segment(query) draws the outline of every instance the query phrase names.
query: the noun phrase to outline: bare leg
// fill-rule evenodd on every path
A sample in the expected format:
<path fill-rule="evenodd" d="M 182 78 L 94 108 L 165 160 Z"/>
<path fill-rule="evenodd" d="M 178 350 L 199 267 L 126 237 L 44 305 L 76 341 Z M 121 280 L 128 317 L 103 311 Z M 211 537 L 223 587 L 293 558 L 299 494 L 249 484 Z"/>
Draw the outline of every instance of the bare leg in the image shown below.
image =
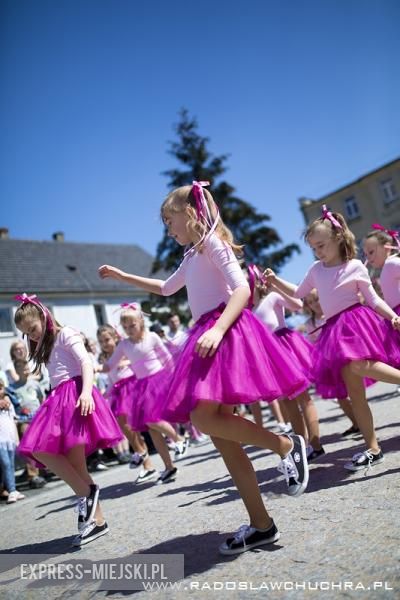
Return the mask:
<path fill-rule="evenodd" d="M 168 447 L 164 437 L 157 429 L 153 429 L 153 425 L 149 425 L 149 431 L 155 447 L 160 456 L 164 463 L 166 469 L 171 470 L 175 467 L 172 461 L 170 456 Z"/>
<path fill-rule="evenodd" d="M 382 362 L 366 360 L 364 361 L 353 361 L 348 365 L 353 374 L 363 377 L 369 377 L 378 381 L 386 382 L 387 383 L 400 384 L 400 370 L 394 368 Z"/>
<path fill-rule="evenodd" d="M 268 404 L 274 417 L 278 423 L 286 423 L 286 421 L 282 413 L 280 403 L 276 400 L 275 400 Z"/>
<path fill-rule="evenodd" d="M 358 427 L 353 411 L 351 401 L 347 398 L 345 399 L 337 399 L 339 405 L 344 413 L 349 419 L 354 427 Z"/>
<path fill-rule="evenodd" d="M 305 422 L 307 427 L 308 433 L 309 441 L 314 450 L 320 450 L 321 448 L 319 425 L 319 419 L 317 410 L 315 405 L 313 401 L 308 392 L 303 392 L 297 399 L 301 406 Z"/>
<path fill-rule="evenodd" d="M 177 434 L 175 430 L 171 424 L 165 421 L 160 421 L 156 423 L 148 424 L 149 428 L 157 431 L 165 435 L 171 439 L 175 442 L 181 441 L 185 438 Z"/>
<path fill-rule="evenodd" d="M 263 427 L 263 421 L 261 407 L 259 402 L 256 402 L 249 405 L 255 422 L 258 426 Z"/>
<path fill-rule="evenodd" d="M 142 438 L 139 433 L 133 430 L 128 424 L 126 415 L 120 415 L 116 418 L 119 424 L 122 431 L 128 440 L 135 452 L 136 452 L 142 455 L 148 452 L 147 446 Z M 154 466 L 150 458 L 147 454 L 147 458 L 143 461 L 143 467 L 147 470 L 154 470 Z"/>
<path fill-rule="evenodd" d="M 212 436 L 212 440 L 215 446 L 219 451 L 238 491 L 244 503 L 250 519 L 250 524 L 254 527 L 261 529 L 265 529 L 271 526 L 272 521 L 266 509 L 262 500 L 256 476 L 253 466 L 246 453 L 238 442 L 231 441 Z"/>
<path fill-rule="evenodd" d="M 253 423 L 247 419 L 231 414 L 227 414 L 223 412 L 223 406 L 213 402 L 200 401 L 191 414 L 191 421 L 204 433 L 220 438 L 245 444 L 254 445 L 263 448 L 269 449 L 278 454 L 283 458 L 291 451 L 293 445 L 290 439 L 285 435 L 277 435 Z"/>
<path fill-rule="evenodd" d="M 299 408 L 299 403 L 298 405 L 297 399 L 290 400 L 285 398 L 281 400 L 281 404 L 285 407 L 285 409 L 289 416 L 289 422 L 291 423 L 293 431 L 297 434 L 302 436 L 305 440 L 307 445 L 308 441 L 308 435 L 305 421 L 302 413 Z"/>
<path fill-rule="evenodd" d="M 346 385 L 349 396 L 350 397 L 355 418 L 359 428 L 369 449 L 375 453 L 379 453 L 379 447 L 374 429 L 373 417 L 366 397 L 365 389 L 362 377 L 354 373 L 351 368 L 351 364 L 344 366 L 341 372 Z"/>

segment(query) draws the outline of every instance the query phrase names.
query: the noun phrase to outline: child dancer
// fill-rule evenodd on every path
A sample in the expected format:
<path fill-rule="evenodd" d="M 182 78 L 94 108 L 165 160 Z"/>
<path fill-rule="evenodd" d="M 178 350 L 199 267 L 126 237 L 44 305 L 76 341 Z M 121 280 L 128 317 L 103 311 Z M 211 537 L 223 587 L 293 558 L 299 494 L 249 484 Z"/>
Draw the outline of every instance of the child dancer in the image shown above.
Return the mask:
<path fill-rule="evenodd" d="M 211 194 L 203 189 L 205 182 L 194 182 L 192 186 L 184 186 L 172 192 L 163 203 L 161 213 L 170 235 L 181 245 L 189 247 L 179 268 L 165 281 L 130 275 L 108 265 L 99 268 L 100 276 L 113 278 L 130 283 L 152 293 L 171 295 L 186 285 L 190 307 L 195 323 L 177 363 L 167 399 L 165 412 L 173 422 L 185 422 L 190 419 L 203 433 L 210 434 L 215 445 L 220 452 L 244 502 L 250 518 L 250 525 L 242 526 L 237 533 L 220 546 L 221 554 L 237 554 L 258 546 L 275 542 L 279 537 L 279 532 L 264 507 L 253 466 L 240 444 L 250 444 L 273 450 L 283 458 L 280 467 L 287 481 L 290 495 L 300 495 L 308 484 L 308 470 L 304 440 L 299 436 L 276 435 L 248 420 L 233 415 L 234 404 L 257 402 L 261 397 L 269 401 L 281 396 L 295 396 L 308 386 L 303 374 L 281 356 L 281 346 L 268 330 L 245 308 L 249 298 L 249 288 L 234 252 L 241 249 L 234 244 L 232 234 L 223 223 Z"/>
<path fill-rule="evenodd" d="M 320 303 L 317 290 L 314 288 L 311 292 L 304 297 L 303 301 L 304 309 L 304 313 L 309 315 L 309 319 L 305 322 L 305 328 L 308 339 L 314 344 L 318 338 L 325 323 L 325 320 Z M 351 422 L 351 426 L 344 431 L 341 436 L 345 437 L 361 433 L 357 425 L 352 408 L 351 403 L 347 397 L 345 398 L 337 398 L 337 401 L 342 410 Z"/>
<path fill-rule="evenodd" d="M 87 470 L 85 457 L 98 449 L 115 445 L 122 437 L 120 430 L 105 400 L 93 385 L 93 367 L 79 333 L 68 327 L 61 327 L 47 308 L 36 297 L 24 295 L 15 297 L 22 302 L 15 314 L 15 324 L 22 333 L 28 337 L 30 357 L 34 359 L 38 370 L 43 363 L 48 368 L 52 390 L 35 415 L 18 448 L 19 452 L 35 462 L 39 467 L 44 465 L 66 482 L 78 496 L 78 534 L 72 545 L 81 546 L 107 533 L 108 527 L 98 502 L 99 490 Z"/>
<path fill-rule="evenodd" d="M 373 225 L 374 230 L 367 235 L 363 243 L 363 247 L 368 263 L 373 267 L 377 269 L 381 269 L 380 278 L 380 285 L 384 299 L 397 315 L 400 315 L 400 245 L 399 232 L 393 230 L 389 230 L 378 224 Z M 397 344 L 399 344 L 399 334 L 396 334 Z"/>
<path fill-rule="evenodd" d="M 248 271 L 251 295 L 250 304 L 255 306 L 254 313 L 277 336 L 283 347 L 301 368 L 310 382 L 312 381 L 312 363 L 311 359 L 312 345 L 298 332 L 287 328 L 285 320 L 285 309 L 296 311 L 303 307 L 301 300 L 291 298 L 285 294 L 274 291 L 273 286 L 267 287 L 265 278 L 256 265 L 249 265 Z M 281 399 L 289 415 L 294 432 L 302 434 L 309 442 L 307 449 L 308 463 L 326 453 L 320 443 L 319 419 L 316 407 L 308 392 L 305 391 L 293 401 Z M 298 405 L 303 409 L 301 414 Z"/>
<path fill-rule="evenodd" d="M 385 346 L 379 314 L 392 322 L 393 327 L 400 328 L 400 318 L 376 293 L 372 286 L 367 270 L 361 261 L 355 259 L 356 253 L 355 239 L 342 215 L 330 212 L 324 205 L 322 215 L 308 227 L 305 237 L 318 259 L 310 268 L 302 283 L 297 287 L 277 277 L 269 268 L 265 274 L 278 288 L 295 297 L 300 298 L 308 294 L 313 288 L 317 288 L 326 323 L 316 343 L 313 355 L 314 373 L 318 392 L 325 398 L 345 397 L 349 395 L 356 420 L 367 446 L 366 451 L 355 455 L 344 467 L 352 472 L 367 468 L 383 461 L 383 454 L 377 442 L 372 415 L 365 394 L 364 377 L 391 383 L 400 383 L 400 371 L 390 366 L 390 360 Z M 360 291 L 369 306 L 360 305 L 358 295 Z"/>
<path fill-rule="evenodd" d="M 160 338 L 157 334 L 146 330 L 142 311 L 137 303 L 130 303 L 121 311 L 120 323 L 128 337 L 120 342 L 112 355 L 105 364 L 105 370 L 115 368 L 124 356 L 130 361 L 130 367 L 135 374 L 124 381 L 124 398 L 129 397 L 129 405 L 126 410 L 129 410 L 128 421 L 133 430 L 138 431 L 149 430 L 153 442 L 165 465 L 165 469 L 160 476 L 156 483 L 166 483 L 176 478 L 177 470 L 171 459 L 166 441 L 163 434 L 172 439 L 175 444 L 175 458 L 179 459 L 186 454 L 189 442 L 177 434 L 171 424 L 161 418 L 161 408 L 171 380 L 172 357 Z"/>

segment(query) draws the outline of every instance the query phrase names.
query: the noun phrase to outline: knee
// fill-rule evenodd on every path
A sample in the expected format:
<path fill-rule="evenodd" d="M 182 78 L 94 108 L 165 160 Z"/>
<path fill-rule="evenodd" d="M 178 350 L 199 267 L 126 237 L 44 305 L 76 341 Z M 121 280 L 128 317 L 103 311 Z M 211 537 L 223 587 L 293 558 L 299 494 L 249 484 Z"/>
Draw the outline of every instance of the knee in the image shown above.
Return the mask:
<path fill-rule="evenodd" d="M 354 361 L 349 364 L 349 370 L 353 375 L 362 376 L 364 368 L 365 368 L 365 361 Z"/>

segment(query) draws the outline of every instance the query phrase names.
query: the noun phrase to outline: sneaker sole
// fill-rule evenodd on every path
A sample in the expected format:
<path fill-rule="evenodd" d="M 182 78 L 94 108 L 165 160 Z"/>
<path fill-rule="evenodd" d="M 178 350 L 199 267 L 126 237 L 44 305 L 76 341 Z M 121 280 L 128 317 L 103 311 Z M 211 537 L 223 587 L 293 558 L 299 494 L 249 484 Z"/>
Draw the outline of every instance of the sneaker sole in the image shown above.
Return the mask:
<path fill-rule="evenodd" d="M 362 465 L 356 466 L 351 463 L 346 463 L 344 466 L 345 469 L 351 472 L 357 472 L 362 470 L 366 470 L 384 462 L 384 457 L 382 457 L 371 464 L 369 465 Z"/>
<path fill-rule="evenodd" d="M 80 536 L 76 536 L 78 537 L 73 541 L 72 546 L 75 547 L 79 547 L 87 544 L 91 542 L 108 533 L 109 532 L 109 528 L 107 526 L 107 528 L 93 536 L 84 540 L 81 540 Z"/>
<path fill-rule="evenodd" d="M 258 548 L 262 546 L 274 543 L 280 539 L 280 534 L 278 531 L 274 536 L 264 541 L 248 545 L 242 548 L 234 549 L 224 548 L 223 545 L 219 547 L 220 554 L 228 556 L 229 555 L 233 555 L 240 554 L 253 549 Z"/>
<path fill-rule="evenodd" d="M 305 441 L 301 436 L 297 436 L 297 440 L 300 442 L 302 459 L 303 459 L 304 476 L 303 483 L 299 484 L 299 488 L 293 493 L 288 492 L 291 497 L 297 497 L 303 493 L 306 489 L 308 484 L 309 478 L 309 473 L 307 457 L 306 450 Z"/>
<path fill-rule="evenodd" d="M 157 474 L 155 470 L 154 473 L 153 473 L 145 478 L 137 479 L 134 482 L 134 484 L 138 484 L 139 485 L 145 483 L 149 481 L 154 480 Z"/>

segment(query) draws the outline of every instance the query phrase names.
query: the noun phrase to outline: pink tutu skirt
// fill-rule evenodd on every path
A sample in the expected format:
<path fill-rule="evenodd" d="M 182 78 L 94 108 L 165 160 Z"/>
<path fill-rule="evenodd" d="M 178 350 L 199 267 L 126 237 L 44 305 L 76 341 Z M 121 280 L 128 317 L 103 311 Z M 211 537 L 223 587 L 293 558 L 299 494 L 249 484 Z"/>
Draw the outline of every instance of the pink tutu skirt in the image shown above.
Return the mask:
<path fill-rule="evenodd" d="M 42 452 L 61 455 L 65 455 L 74 447 L 78 445 L 85 445 L 85 455 L 91 455 L 96 449 L 111 447 L 123 439 L 123 435 L 106 401 L 95 386 L 92 390 L 92 396 L 95 402 L 95 409 L 92 414 L 85 416 L 80 415 L 80 407 L 75 407 L 82 388 L 82 377 L 75 377 L 67 381 L 60 383 L 50 394 L 37 411 L 29 427 L 23 436 L 17 450 L 22 455 L 30 459 L 39 467 L 44 466 L 33 457 L 33 453 Z"/>
<path fill-rule="evenodd" d="M 282 328 L 274 332 L 287 353 L 292 356 L 307 378 L 311 383 L 314 380 L 312 372 L 312 363 L 311 358 L 314 347 L 302 334 L 297 331 L 292 330 L 288 328 Z"/>
<path fill-rule="evenodd" d="M 384 343 L 388 356 L 388 363 L 392 366 L 396 368 L 400 368 L 400 331 L 396 330 L 392 327 L 391 322 L 386 319 L 382 323 L 382 329 L 384 337 Z M 400 304 L 393 308 L 393 309 L 396 314 L 400 316 Z"/>
<path fill-rule="evenodd" d="M 162 408 L 165 404 L 173 373 L 171 368 L 164 368 L 154 374 L 140 379 L 136 379 L 130 386 L 133 400 L 131 404 L 131 409 L 128 415 L 128 422 L 134 431 L 145 431 L 148 429 L 147 424 L 154 423 L 164 420 Z"/>
<path fill-rule="evenodd" d="M 341 369 L 350 362 L 360 360 L 373 360 L 389 363 L 389 358 L 385 346 L 382 324 L 382 320 L 370 307 L 357 304 L 344 310 L 326 321 L 314 346 L 312 356 L 313 372 L 316 384 L 316 392 L 324 398 L 347 398 L 347 389 L 341 374 Z M 364 379 L 366 386 L 371 385 L 376 382 L 371 379 Z"/>
<path fill-rule="evenodd" d="M 177 362 L 165 407 L 164 417 L 167 421 L 184 423 L 189 420 L 191 411 L 195 408 L 199 401 L 207 401 L 222 404 L 232 405 L 257 402 L 261 399 L 270 402 L 281 397 L 295 397 L 308 388 L 310 383 L 293 361 L 283 350 L 281 345 L 268 328 L 247 309 L 244 309 L 238 318 L 225 334 L 214 356 L 202 358 L 194 351 L 197 341 L 201 335 L 212 327 L 221 315 L 226 306 L 222 305 L 217 308 L 201 316 L 191 330 Z"/>
<path fill-rule="evenodd" d="M 108 394 L 109 401 L 111 410 L 116 417 L 123 415 L 129 415 L 132 411 L 134 387 L 137 380 L 135 374 L 121 379 L 114 384 Z"/>

